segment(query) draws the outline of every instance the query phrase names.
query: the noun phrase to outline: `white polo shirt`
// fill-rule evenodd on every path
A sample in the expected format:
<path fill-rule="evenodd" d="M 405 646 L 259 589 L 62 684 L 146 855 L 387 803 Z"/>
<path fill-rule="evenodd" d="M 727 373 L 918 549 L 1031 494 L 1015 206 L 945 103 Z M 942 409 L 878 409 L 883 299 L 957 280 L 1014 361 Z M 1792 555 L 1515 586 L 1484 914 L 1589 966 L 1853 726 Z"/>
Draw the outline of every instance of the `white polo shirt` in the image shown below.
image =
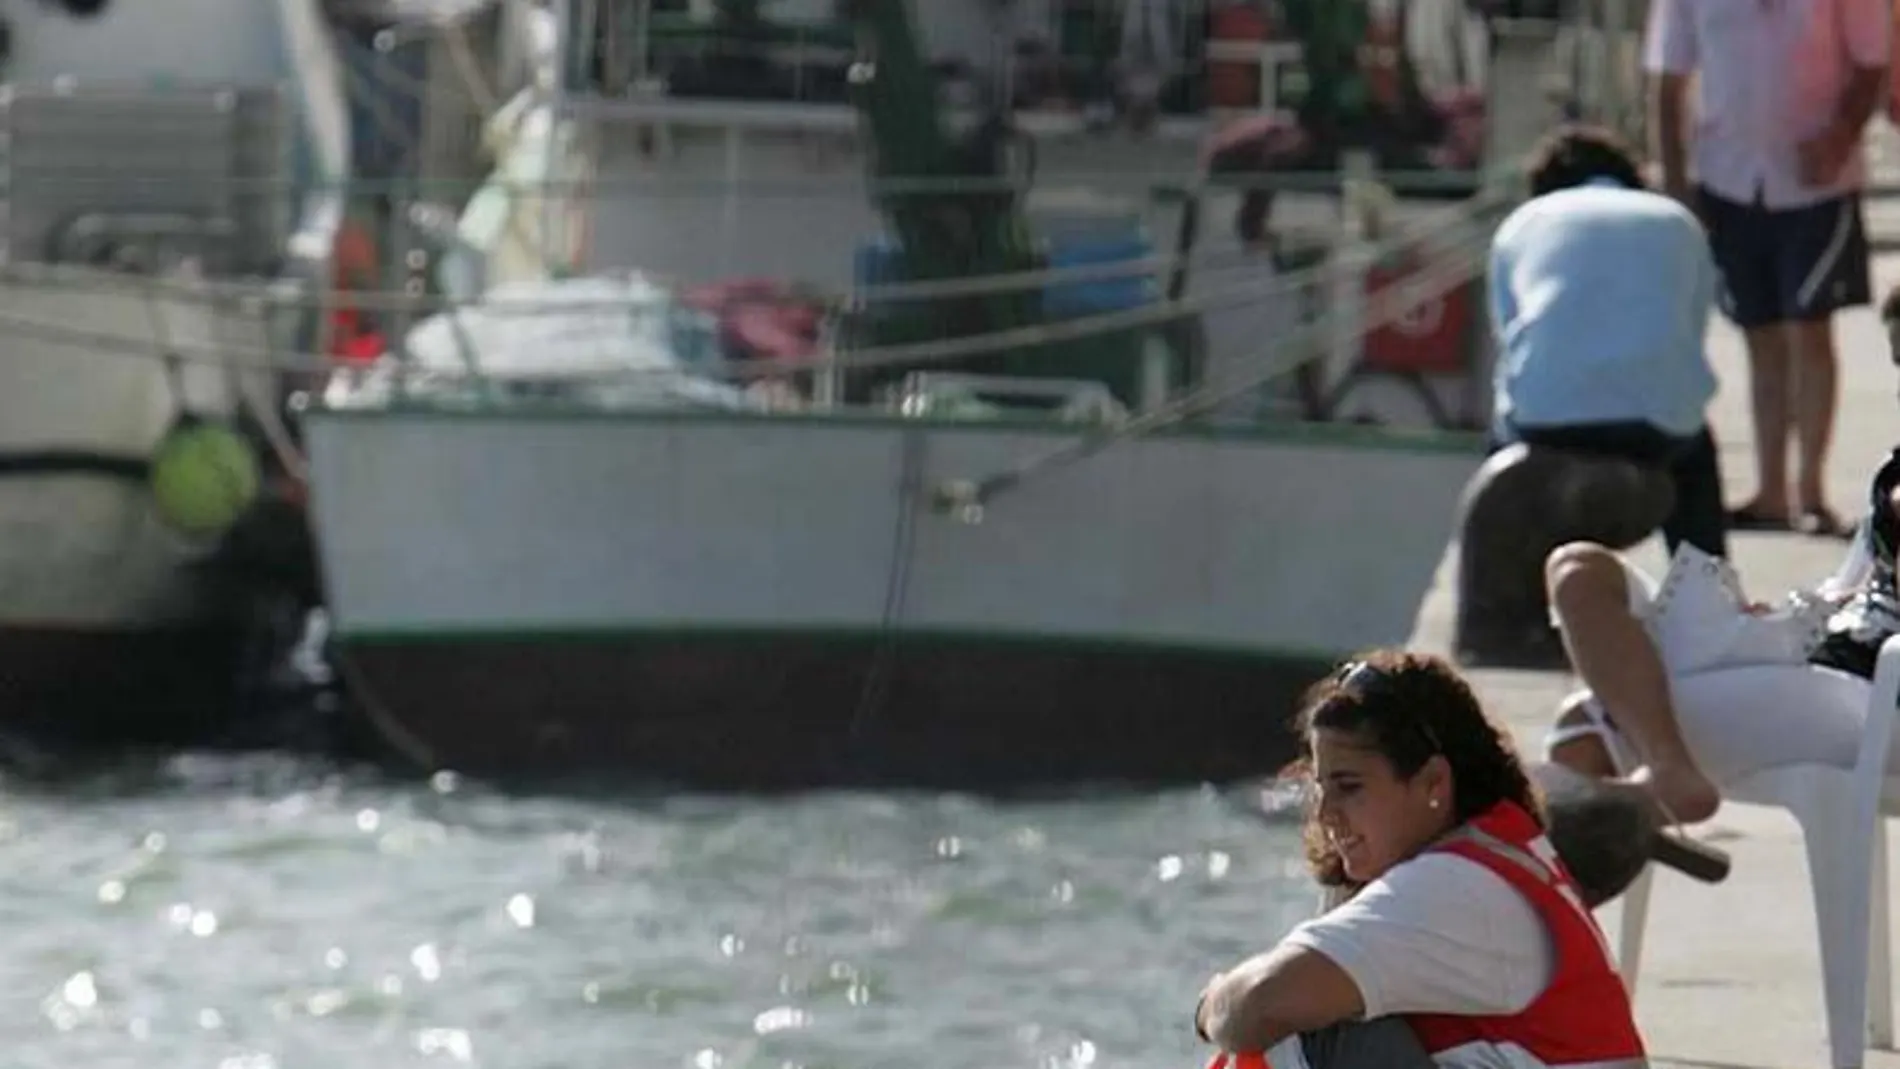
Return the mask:
<path fill-rule="evenodd" d="M 1697 182 L 1726 199 L 1778 208 L 1804 207 L 1863 187 L 1866 163 L 1858 150 L 1834 185 L 1810 188 L 1799 179 L 1797 145 L 1824 130 L 1832 120 L 1854 68 L 1885 68 L 1890 60 L 1892 10 L 1889 0 L 1651 0 L 1645 63 L 1650 73 L 1697 74 L 1690 140 L 1690 164 Z"/>
<path fill-rule="evenodd" d="M 1549 930 L 1535 907 L 1503 878 L 1475 861 L 1451 854 L 1427 852 L 1393 867 L 1350 900 L 1295 928 L 1282 943 L 1309 948 L 1329 958 L 1352 979 L 1361 994 L 1366 1019 L 1395 1014 L 1433 1013 L 1466 1016 L 1505 1016 L 1523 1012 L 1549 985 L 1557 967 Z"/>

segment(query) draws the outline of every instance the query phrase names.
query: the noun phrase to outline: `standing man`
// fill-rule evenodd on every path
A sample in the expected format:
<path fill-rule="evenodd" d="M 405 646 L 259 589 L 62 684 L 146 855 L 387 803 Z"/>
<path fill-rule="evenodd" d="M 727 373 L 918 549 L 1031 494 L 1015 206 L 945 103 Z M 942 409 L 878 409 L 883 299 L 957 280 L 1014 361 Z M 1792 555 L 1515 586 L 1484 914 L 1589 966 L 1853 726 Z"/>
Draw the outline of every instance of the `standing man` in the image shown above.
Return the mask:
<path fill-rule="evenodd" d="M 1870 267 L 1859 202 L 1866 171 L 1860 145 L 1865 125 L 1884 101 L 1893 13 L 1887 0 L 1651 0 L 1645 65 L 1654 77 L 1653 124 L 1665 190 L 1696 210 L 1708 229 L 1721 278 L 1720 307 L 1745 334 L 1750 361 L 1758 478 L 1756 497 L 1728 517 L 1736 529 L 1795 529 L 1818 535 L 1844 535 L 1846 529 L 1825 501 L 1824 476 L 1837 399 L 1833 312 L 1871 303 Z M 1787 449 L 1791 431 L 1800 461 L 1794 499 L 1789 496 Z M 1693 115 L 1688 101 L 1692 78 L 1697 90 Z"/>

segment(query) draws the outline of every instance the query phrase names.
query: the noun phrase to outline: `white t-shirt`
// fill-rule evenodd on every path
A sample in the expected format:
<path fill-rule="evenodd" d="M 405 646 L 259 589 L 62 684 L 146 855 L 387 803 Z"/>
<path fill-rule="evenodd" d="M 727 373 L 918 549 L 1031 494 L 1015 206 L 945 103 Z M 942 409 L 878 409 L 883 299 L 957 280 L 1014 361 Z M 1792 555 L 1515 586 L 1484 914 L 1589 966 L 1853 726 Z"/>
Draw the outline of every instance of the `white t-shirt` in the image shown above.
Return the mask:
<path fill-rule="evenodd" d="M 1470 859 L 1443 853 L 1427 853 L 1397 865 L 1349 901 L 1295 928 L 1284 941 L 1320 952 L 1344 970 L 1360 990 L 1367 1019 L 1395 1014 L 1432 1013 L 1472 1016 L 1510 1015 L 1520 1012 L 1546 990 L 1555 969 L 1552 940 L 1536 908 L 1500 876 Z"/>

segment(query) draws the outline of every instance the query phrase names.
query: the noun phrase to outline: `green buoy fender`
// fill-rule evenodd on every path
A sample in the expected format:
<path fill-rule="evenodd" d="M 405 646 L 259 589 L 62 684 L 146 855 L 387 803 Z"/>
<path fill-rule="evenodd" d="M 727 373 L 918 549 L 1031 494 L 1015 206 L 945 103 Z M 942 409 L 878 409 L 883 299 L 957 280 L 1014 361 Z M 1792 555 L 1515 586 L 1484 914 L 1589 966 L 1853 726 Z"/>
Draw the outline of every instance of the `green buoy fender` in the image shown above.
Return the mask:
<path fill-rule="evenodd" d="M 149 480 L 155 507 L 164 523 L 193 536 L 215 537 L 224 534 L 255 504 L 261 493 L 262 475 L 259 459 L 249 439 L 226 422 L 188 415 L 180 418 L 161 439 L 152 455 Z"/>

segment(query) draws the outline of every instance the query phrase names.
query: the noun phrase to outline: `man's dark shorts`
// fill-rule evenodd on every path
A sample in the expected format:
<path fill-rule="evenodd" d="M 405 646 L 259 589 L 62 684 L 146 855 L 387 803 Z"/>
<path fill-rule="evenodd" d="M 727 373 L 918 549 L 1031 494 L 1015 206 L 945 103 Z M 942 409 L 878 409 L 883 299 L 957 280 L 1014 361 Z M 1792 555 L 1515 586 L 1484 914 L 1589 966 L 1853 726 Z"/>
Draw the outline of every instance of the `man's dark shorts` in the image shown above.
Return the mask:
<path fill-rule="evenodd" d="M 1717 299 L 1725 315 L 1740 328 L 1823 319 L 1843 308 L 1871 304 L 1870 254 L 1864 227 L 1861 197 L 1856 193 L 1798 208 L 1782 209 L 1730 201 L 1704 188 L 1698 189 L 1700 213 L 1710 232 L 1714 258 L 1721 280 Z"/>

